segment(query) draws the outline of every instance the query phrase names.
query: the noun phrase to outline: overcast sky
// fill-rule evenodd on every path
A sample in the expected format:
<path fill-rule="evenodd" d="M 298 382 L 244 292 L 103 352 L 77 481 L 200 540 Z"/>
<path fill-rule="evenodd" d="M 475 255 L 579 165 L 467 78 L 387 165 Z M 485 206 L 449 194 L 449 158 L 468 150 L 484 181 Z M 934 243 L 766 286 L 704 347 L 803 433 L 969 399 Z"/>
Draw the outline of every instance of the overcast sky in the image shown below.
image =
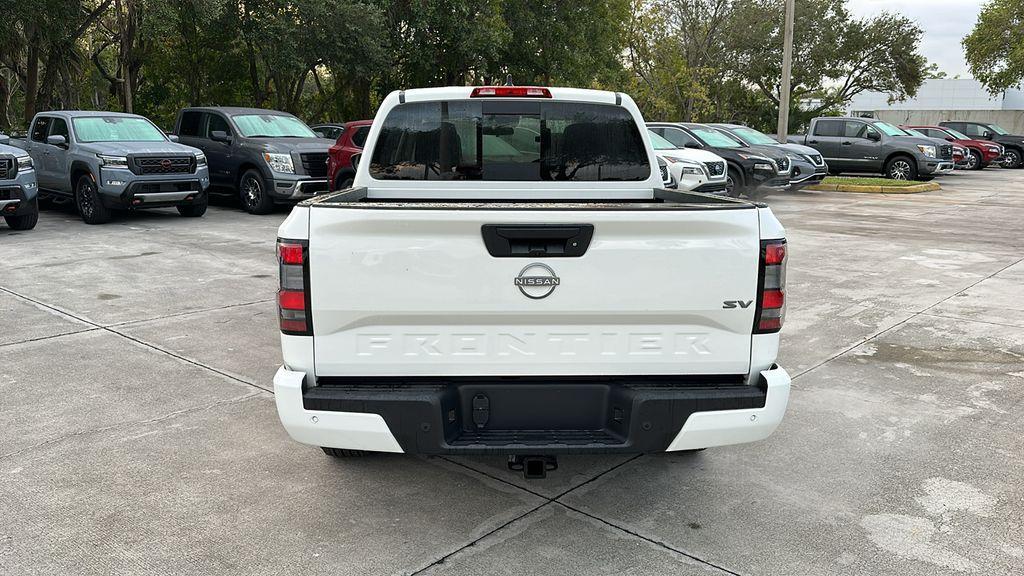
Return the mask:
<path fill-rule="evenodd" d="M 917 23 L 923 30 L 920 52 L 932 63 L 936 63 L 950 78 L 959 74 L 961 78 L 967 78 L 971 76 L 962 56 L 961 39 L 970 32 L 977 20 L 983 0 L 849 0 L 847 5 L 852 14 L 859 17 L 872 16 L 884 11 L 901 13 Z"/>

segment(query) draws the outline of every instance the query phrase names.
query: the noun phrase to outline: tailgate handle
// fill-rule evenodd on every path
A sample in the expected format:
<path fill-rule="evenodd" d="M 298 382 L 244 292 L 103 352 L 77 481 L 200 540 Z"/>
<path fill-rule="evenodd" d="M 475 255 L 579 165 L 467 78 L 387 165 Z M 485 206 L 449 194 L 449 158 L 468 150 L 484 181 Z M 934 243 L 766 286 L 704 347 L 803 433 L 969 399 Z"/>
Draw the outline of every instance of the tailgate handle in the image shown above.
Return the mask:
<path fill-rule="evenodd" d="M 482 228 L 482 236 L 489 253 L 495 257 L 578 257 L 583 255 L 589 247 L 595 227 L 590 224 L 558 224 L 516 225 L 484 224 Z"/>

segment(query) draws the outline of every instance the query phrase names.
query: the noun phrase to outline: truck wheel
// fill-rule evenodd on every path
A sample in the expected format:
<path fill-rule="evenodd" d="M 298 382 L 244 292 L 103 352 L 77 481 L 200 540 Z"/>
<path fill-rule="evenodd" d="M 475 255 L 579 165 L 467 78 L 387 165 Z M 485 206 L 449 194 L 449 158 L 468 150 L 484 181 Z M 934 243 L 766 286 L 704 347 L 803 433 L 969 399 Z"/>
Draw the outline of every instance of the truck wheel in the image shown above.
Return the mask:
<path fill-rule="evenodd" d="M 966 161 L 966 169 L 971 170 L 979 170 L 983 167 L 982 164 L 982 159 L 980 153 L 974 150 L 969 150 L 968 158 L 967 156 Z"/>
<path fill-rule="evenodd" d="M 1004 153 L 1004 157 L 1003 168 L 1020 168 L 1022 163 L 1022 156 L 1020 151 L 1007 148 Z"/>
<path fill-rule="evenodd" d="M 737 198 L 741 195 L 743 186 L 743 181 L 738 171 L 733 168 L 729 168 L 727 172 L 726 187 L 726 195 L 730 197 Z"/>
<path fill-rule="evenodd" d="M 202 200 L 195 201 L 189 205 L 181 205 L 177 206 L 177 210 L 181 216 L 188 217 L 200 217 L 204 215 L 207 210 L 208 204 L 208 196 L 203 196 Z"/>
<path fill-rule="evenodd" d="M 110 211 L 102 204 L 97 191 L 95 183 L 90 175 L 87 174 L 80 177 L 75 188 L 75 198 L 77 209 L 84 222 L 91 225 L 105 223 L 109 221 L 111 217 Z"/>
<path fill-rule="evenodd" d="M 273 200 L 266 189 L 265 184 L 259 171 L 255 169 L 249 169 L 242 175 L 238 186 L 241 203 L 244 209 L 249 213 L 260 215 L 270 213 L 273 209 Z"/>
<path fill-rule="evenodd" d="M 918 177 L 915 161 L 905 156 L 897 156 L 888 161 L 885 171 L 886 178 L 898 180 L 914 180 Z"/>
<path fill-rule="evenodd" d="M 13 216 L 5 216 L 4 218 L 8 226 L 13 230 L 29 230 L 35 227 L 37 223 L 39 214 L 37 201 L 33 200 L 33 209 L 30 213 Z"/>
<path fill-rule="evenodd" d="M 338 179 L 338 183 L 336 184 L 335 191 L 343 190 L 347 189 L 351 187 L 353 182 L 353 176 L 347 176 Z"/>
<path fill-rule="evenodd" d="M 324 453 L 329 456 L 336 458 L 343 458 L 364 456 L 366 452 L 361 450 L 341 449 L 337 448 L 321 447 Z"/>

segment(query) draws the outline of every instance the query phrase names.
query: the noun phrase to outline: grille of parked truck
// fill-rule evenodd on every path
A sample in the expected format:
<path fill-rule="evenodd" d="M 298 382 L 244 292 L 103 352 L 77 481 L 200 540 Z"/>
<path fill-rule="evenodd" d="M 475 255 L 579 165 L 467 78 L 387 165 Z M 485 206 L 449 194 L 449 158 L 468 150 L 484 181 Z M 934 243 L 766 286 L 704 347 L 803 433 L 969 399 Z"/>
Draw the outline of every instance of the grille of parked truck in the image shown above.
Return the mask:
<path fill-rule="evenodd" d="M 173 207 L 183 216 L 198 217 L 204 215 L 208 204 L 206 192 L 210 182 L 206 158 L 201 151 L 174 141 L 147 119 L 139 115 L 100 111 L 54 111 L 36 114 L 27 139 L 11 139 L 13 145 L 23 148 L 32 156 L 41 197 L 73 202 L 85 223 L 98 224 L 109 221 L 113 210 Z"/>
<path fill-rule="evenodd" d="M 785 273 L 787 247 L 783 228 L 766 206 L 726 197 L 666 190 L 638 108 L 627 95 L 604 91 L 534 87 L 453 87 L 396 91 L 385 98 L 372 125 L 351 188 L 299 203 L 279 229 L 280 289 L 278 299 L 284 364 L 274 378 L 275 399 L 282 424 L 293 438 L 337 457 L 367 451 L 439 454 L 509 454 L 526 472 L 542 473 L 554 455 L 569 453 L 634 453 L 691 450 L 763 439 L 779 425 L 788 401 L 790 378 L 775 362 L 786 302 Z"/>

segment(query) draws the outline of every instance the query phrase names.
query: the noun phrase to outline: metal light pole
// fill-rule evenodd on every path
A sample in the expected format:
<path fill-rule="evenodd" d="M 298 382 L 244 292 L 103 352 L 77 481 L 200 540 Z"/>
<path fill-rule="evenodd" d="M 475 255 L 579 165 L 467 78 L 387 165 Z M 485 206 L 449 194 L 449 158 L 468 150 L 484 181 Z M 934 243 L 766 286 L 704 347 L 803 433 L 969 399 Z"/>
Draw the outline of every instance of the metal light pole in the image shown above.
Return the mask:
<path fill-rule="evenodd" d="M 786 0 L 783 57 L 779 105 L 777 140 L 781 143 L 786 143 L 787 139 L 790 98 L 790 91 L 792 64 L 792 56 L 794 24 L 795 0 Z"/>

